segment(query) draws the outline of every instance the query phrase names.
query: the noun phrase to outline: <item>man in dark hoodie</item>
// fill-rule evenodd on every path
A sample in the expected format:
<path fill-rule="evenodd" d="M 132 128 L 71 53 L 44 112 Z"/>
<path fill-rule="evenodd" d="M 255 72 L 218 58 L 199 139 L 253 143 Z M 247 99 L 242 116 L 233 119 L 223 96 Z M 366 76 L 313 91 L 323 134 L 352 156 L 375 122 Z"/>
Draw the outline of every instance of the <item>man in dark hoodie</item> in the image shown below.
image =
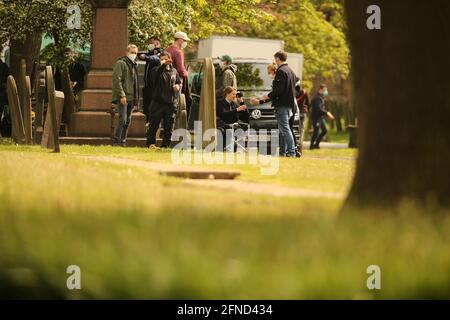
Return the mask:
<path fill-rule="evenodd" d="M 160 61 L 159 57 L 162 51 L 160 41 L 156 36 L 150 38 L 148 44 L 148 53 L 139 55 L 139 59 L 146 62 L 144 76 L 143 99 L 143 111 L 146 116 L 146 121 L 149 122 L 149 110 L 150 104 L 152 100 L 152 96 L 153 88 L 151 88 L 151 70 L 156 66 L 160 66 Z"/>
<path fill-rule="evenodd" d="M 152 100 L 149 111 L 150 122 L 148 131 L 147 144 L 149 148 L 156 148 L 156 134 L 162 119 L 163 123 L 164 135 L 161 147 L 165 148 L 170 147 L 171 138 L 174 120 L 177 109 L 182 82 L 177 70 L 173 67 L 171 54 L 167 52 L 162 52 L 160 55 L 160 66 L 156 67 L 151 70 L 151 85 L 153 89 Z"/>
<path fill-rule="evenodd" d="M 228 55 L 223 55 L 220 59 L 220 67 L 222 71 L 221 75 L 217 78 L 216 89 L 216 99 L 222 99 L 225 88 L 231 87 L 237 90 L 237 80 L 235 74 L 237 70 L 237 66 L 232 63 L 232 58 Z"/>
<path fill-rule="evenodd" d="M 134 107 L 138 105 L 139 97 L 138 86 L 138 75 L 137 66 L 135 60 L 137 56 L 138 46 L 130 44 L 127 48 L 126 56 L 119 58 L 113 68 L 113 77 L 112 102 L 118 106 L 119 118 L 118 126 L 115 132 L 114 140 L 114 144 L 117 145 L 125 146 L 128 130 L 131 120 L 131 114 Z"/>

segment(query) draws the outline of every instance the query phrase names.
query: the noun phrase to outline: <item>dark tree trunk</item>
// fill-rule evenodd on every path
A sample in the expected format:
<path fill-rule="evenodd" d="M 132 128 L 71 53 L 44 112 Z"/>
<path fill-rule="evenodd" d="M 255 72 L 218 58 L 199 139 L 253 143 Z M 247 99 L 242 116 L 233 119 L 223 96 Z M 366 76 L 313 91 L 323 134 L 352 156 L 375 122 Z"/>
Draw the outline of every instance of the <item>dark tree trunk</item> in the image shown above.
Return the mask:
<path fill-rule="evenodd" d="M 355 177 L 347 204 L 371 204 L 387 205 L 394 204 L 405 197 L 420 200 L 435 200 L 442 205 L 450 205 L 450 127 L 448 123 L 450 116 L 450 0 L 421 0 L 417 1 L 401 0 L 346 0 L 346 13 L 348 21 L 352 59 L 354 95 L 354 101 L 358 115 L 358 143 L 360 148 Z M 366 26 L 366 21 L 369 16 L 366 12 L 368 6 L 375 3 L 381 7 L 381 30 L 369 30 Z"/>
<path fill-rule="evenodd" d="M 41 43 L 41 33 L 33 33 L 35 34 L 28 35 L 24 42 L 15 40 L 11 40 L 11 53 L 10 62 L 11 66 L 10 70 L 12 75 L 17 79 L 18 79 L 20 72 L 20 63 L 21 59 L 25 59 L 27 67 L 27 75 L 30 76 L 32 71 L 33 65 L 33 61 L 38 57 L 40 49 Z"/>

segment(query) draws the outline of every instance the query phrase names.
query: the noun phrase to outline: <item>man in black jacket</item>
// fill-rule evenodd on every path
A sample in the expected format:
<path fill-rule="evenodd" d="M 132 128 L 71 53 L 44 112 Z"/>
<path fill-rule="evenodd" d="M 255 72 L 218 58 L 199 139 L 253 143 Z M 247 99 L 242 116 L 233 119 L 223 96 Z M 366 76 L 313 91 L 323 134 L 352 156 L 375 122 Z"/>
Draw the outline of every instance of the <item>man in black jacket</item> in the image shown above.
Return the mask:
<path fill-rule="evenodd" d="M 160 61 L 161 65 L 158 67 L 154 67 L 151 71 L 151 85 L 153 89 L 152 100 L 149 110 L 149 121 L 150 121 L 147 139 L 147 143 L 150 148 L 156 148 L 156 134 L 162 119 L 163 122 L 164 135 L 161 147 L 166 148 L 170 146 L 172 132 L 174 120 L 177 109 L 179 97 L 179 93 L 181 88 L 181 79 L 177 71 L 172 65 L 171 53 L 165 52 L 160 53 Z"/>
<path fill-rule="evenodd" d="M 311 116 L 313 127 L 313 133 L 311 138 L 310 149 L 320 149 L 319 145 L 321 141 L 327 132 L 326 123 L 325 117 L 326 119 L 327 115 L 331 120 L 335 119 L 333 115 L 325 109 L 325 99 L 328 95 L 328 91 L 326 85 L 322 84 L 319 88 L 317 95 L 313 99 L 311 103 Z M 319 128 L 321 132 L 319 133 Z"/>
<path fill-rule="evenodd" d="M 146 116 L 146 121 L 149 122 L 149 110 L 152 99 L 153 88 L 151 88 L 151 70 L 156 66 L 160 66 L 160 55 L 162 51 L 160 41 L 157 37 L 150 37 L 148 44 L 148 52 L 139 56 L 139 59 L 146 62 L 144 74 L 143 98 L 143 112 Z"/>
<path fill-rule="evenodd" d="M 294 139 L 289 126 L 289 119 L 297 109 L 295 88 L 298 78 L 292 70 L 287 64 L 287 53 L 283 51 L 278 51 L 274 56 L 278 68 L 273 82 L 272 91 L 269 95 L 263 98 L 265 100 L 270 98 L 274 107 L 277 120 L 280 138 L 280 156 L 296 157 Z"/>

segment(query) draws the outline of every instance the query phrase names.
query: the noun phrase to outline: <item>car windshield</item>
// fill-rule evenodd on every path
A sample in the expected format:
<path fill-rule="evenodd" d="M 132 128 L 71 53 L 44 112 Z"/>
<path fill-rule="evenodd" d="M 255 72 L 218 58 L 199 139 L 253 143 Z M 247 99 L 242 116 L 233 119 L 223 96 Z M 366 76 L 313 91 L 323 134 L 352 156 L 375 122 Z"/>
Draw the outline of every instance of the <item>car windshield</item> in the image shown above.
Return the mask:
<path fill-rule="evenodd" d="M 271 90 L 273 80 L 268 76 L 267 69 L 268 63 L 258 62 L 236 62 L 235 65 L 237 66 L 236 75 L 238 86 L 238 90 L 245 92 L 245 96 L 254 95 L 260 95 L 260 92 L 270 92 Z M 202 63 L 189 63 L 189 82 L 191 85 L 191 90 L 193 94 L 200 94 L 202 77 L 203 76 L 202 69 Z M 214 64 L 216 71 L 216 77 L 220 75 L 221 71 L 218 63 Z"/>
<path fill-rule="evenodd" d="M 236 75 L 239 90 L 244 91 L 271 91 L 272 82 L 273 80 L 268 76 L 267 69 L 268 64 L 260 63 L 236 63 L 237 68 Z"/>

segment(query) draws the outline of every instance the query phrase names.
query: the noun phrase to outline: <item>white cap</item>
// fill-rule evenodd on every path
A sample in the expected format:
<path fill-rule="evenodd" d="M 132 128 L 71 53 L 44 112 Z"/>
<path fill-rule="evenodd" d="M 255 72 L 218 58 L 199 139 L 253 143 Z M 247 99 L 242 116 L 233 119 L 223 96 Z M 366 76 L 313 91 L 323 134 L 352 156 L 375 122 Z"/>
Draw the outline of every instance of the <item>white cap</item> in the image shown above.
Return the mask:
<path fill-rule="evenodd" d="M 177 39 L 181 38 L 182 39 L 186 41 L 190 41 L 190 40 L 185 32 L 177 32 L 174 34 L 174 38 Z"/>

